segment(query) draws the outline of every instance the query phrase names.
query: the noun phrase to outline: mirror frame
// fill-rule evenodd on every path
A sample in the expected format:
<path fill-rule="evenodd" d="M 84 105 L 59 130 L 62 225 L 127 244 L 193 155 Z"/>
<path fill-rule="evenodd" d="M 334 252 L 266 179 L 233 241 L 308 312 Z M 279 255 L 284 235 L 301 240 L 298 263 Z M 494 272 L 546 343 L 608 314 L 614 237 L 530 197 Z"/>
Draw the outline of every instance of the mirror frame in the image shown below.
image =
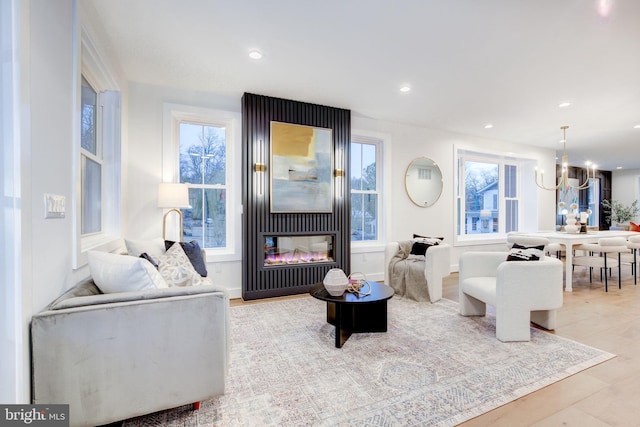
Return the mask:
<path fill-rule="evenodd" d="M 438 201 L 442 193 L 444 183 L 441 169 L 435 161 L 428 157 L 424 156 L 413 159 L 410 163 L 405 172 L 405 190 L 410 200 L 416 205 L 423 208 L 432 206 Z M 416 193 L 415 185 L 411 185 L 409 181 L 411 177 L 410 175 L 413 171 L 417 175 L 418 166 L 432 166 L 439 176 L 435 176 L 428 182 L 431 186 L 431 189 L 427 189 L 428 195 L 435 195 L 431 197 L 421 197 L 421 194 Z"/>

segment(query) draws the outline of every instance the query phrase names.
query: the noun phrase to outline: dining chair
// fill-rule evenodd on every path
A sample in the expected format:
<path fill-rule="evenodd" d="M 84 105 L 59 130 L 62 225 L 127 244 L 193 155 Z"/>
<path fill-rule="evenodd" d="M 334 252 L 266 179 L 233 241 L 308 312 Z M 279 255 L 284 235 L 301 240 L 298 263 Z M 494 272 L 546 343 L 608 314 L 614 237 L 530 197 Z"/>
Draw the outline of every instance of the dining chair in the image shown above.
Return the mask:
<path fill-rule="evenodd" d="M 601 279 L 602 282 L 602 272 L 604 269 L 604 274 L 605 292 L 608 292 L 608 279 L 607 270 L 614 267 L 618 267 L 618 279 L 619 289 L 621 289 L 621 254 L 629 252 L 627 245 L 627 240 L 623 237 L 608 237 L 606 238 L 600 238 L 597 243 L 586 243 L 578 246 L 577 249 L 587 252 L 587 255 L 581 255 L 573 257 L 572 265 L 589 267 L 589 271 L 590 283 L 592 283 L 592 271 L 594 267 L 600 269 Z M 614 257 L 606 256 L 610 254 L 618 255 Z"/>
<path fill-rule="evenodd" d="M 637 284 L 637 275 L 638 259 L 637 255 L 640 248 L 640 235 L 632 236 L 627 239 L 627 246 L 630 252 L 625 253 L 621 254 L 621 262 L 626 264 L 630 264 L 631 266 L 632 273 L 634 277 L 634 285 Z"/>

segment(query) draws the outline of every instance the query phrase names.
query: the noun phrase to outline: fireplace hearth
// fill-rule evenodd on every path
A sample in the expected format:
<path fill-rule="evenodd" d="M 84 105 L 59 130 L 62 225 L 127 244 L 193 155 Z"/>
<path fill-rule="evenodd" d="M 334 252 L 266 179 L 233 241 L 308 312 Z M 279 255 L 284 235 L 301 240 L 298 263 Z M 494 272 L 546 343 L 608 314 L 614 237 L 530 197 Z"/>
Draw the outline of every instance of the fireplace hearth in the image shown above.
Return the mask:
<path fill-rule="evenodd" d="M 334 235 L 306 235 L 302 236 L 294 235 L 283 235 L 281 236 L 265 236 L 264 241 L 264 267 L 278 267 L 292 265 L 296 265 L 318 263 L 334 263 L 333 257 Z"/>

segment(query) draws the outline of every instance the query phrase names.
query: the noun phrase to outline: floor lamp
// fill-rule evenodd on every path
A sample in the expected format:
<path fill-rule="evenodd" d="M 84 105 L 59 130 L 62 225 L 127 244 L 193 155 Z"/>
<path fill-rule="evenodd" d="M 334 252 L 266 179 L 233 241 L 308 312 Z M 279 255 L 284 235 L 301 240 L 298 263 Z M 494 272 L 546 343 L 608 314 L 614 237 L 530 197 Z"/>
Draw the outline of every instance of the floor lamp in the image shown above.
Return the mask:
<path fill-rule="evenodd" d="M 166 241 L 166 221 L 167 217 L 171 212 L 175 212 L 178 214 L 180 222 L 179 235 L 178 241 L 182 240 L 183 232 L 183 215 L 180 208 L 189 208 L 189 188 L 186 184 L 174 183 L 160 183 L 158 191 L 158 207 L 170 209 L 163 215 L 163 225 L 162 236 Z"/>

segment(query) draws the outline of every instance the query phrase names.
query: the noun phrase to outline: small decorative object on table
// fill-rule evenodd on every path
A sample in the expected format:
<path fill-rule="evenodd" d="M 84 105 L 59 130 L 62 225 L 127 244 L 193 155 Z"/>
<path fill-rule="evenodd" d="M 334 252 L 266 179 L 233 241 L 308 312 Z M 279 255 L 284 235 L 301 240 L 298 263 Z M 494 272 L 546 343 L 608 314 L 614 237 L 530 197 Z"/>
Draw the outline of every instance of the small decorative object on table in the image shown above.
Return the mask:
<path fill-rule="evenodd" d="M 575 212 L 578 208 L 578 206 L 575 202 L 570 205 L 570 210 L 566 214 L 566 220 L 565 231 L 568 233 L 575 233 L 579 232 L 580 228 L 577 224 L 576 216 Z"/>
<path fill-rule="evenodd" d="M 341 269 L 337 268 L 332 268 L 327 272 L 323 281 L 324 286 L 328 293 L 332 296 L 341 296 L 349 285 L 349 280 L 345 273 Z"/>
<path fill-rule="evenodd" d="M 349 292 L 364 296 L 371 294 L 371 284 L 368 282 L 364 273 L 356 272 L 350 274 L 348 278 L 349 280 L 349 284 L 347 290 Z M 368 290 L 362 290 L 366 286 Z"/>

